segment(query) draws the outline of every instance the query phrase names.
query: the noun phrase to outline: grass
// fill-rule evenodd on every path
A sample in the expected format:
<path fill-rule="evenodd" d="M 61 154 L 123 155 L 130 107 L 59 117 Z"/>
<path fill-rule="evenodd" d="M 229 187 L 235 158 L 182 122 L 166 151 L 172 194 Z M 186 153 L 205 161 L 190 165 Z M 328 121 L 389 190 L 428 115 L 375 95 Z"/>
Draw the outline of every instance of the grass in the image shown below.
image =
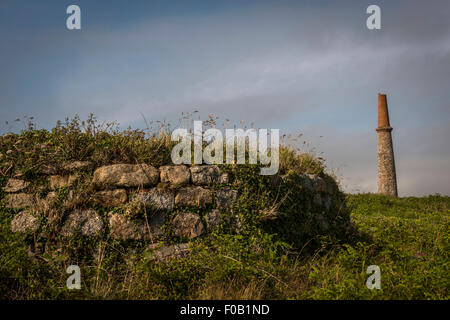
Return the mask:
<path fill-rule="evenodd" d="M 148 122 L 146 130 L 136 129 L 119 130 L 117 123 L 100 123 L 92 113 L 88 119 L 82 121 L 77 115 L 72 119 L 67 118 L 63 123 L 59 121 L 51 131 L 44 129 L 35 129 L 34 123 L 28 122 L 26 129 L 22 130 L 20 134 L 14 133 L 9 133 L 0 137 L 0 175 L 5 176 L 18 175 L 32 180 L 41 174 L 46 167 L 72 161 L 91 161 L 97 166 L 116 163 L 147 163 L 157 167 L 164 165 L 171 165 L 171 149 L 179 142 L 171 141 L 171 125 L 164 122 Z M 284 174 L 290 170 L 300 173 L 323 174 L 325 170 L 322 157 L 315 157 L 313 149 L 294 149 L 289 145 L 293 141 L 297 141 L 289 136 L 282 136 L 280 150 L 280 173 Z M 205 129 L 216 123 L 204 122 Z M 186 116 L 179 122 L 191 120 L 190 116 Z"/>
<path fill-rule="evenodd" d="M 344 195 L 336 189 L 333 195 L 333 209 L 325 214 L 311 205 L 311 194 L 299 190 L 299 173 L 316 173 L 327 179 L 333 179 L 332 174 L 327 173 L 321 158 L 284 145 L 280 149 L 280 174 L 285 175 L 281 189 L 274 189 L 267 177 L 263 179 L 257 168 L 237 165 L 235 174 L 242 178 L 241 195 L 236 211 L 246 222 L 240 232 L 217 232 L 198 239 L 192 245 L 189 257 L 157 263 L 151 259 L 152 251 L 146 242 L 116 242 L 106 235 L 102 238 L 75 238 L 52 241 L 36 239 L 45 246 L 45 252 L 30 252 L 30 246 L 37 242 L 33 235 L 12 234 L 10 227 L 17 210 L 5 209 L 0 201 L 0 298 L 7 299 L 449 299 L 449 212 L 450 198 L 438 195 L 421 198 L 395 198 L 370 194 Z M 170 150 L 174 143 L 170 141 L 170 127 L 162 122 L 156 129 L 118 131 L 114 124 L 99 125 L 92 115 L 84 122 L 77 118 L 59 124 L 50 131 L 36 130 L 32 124 L 19 134 L 9 134 L 0 138 L 0 186 L 4 186 L 8 178 L 18 176 L 31 182 L 30 191 L 44 194 L 49 191 L 48 181 L 42 178 L 44 166 L 77 160 L 90 160 L 97 166 L 113 163 L 149 163 L 155 166 L 170 164 Z M 290 214 L 283 223 L 261 228 L 255 213 L 271 207 L 275 205 L 281 212 Z M 81 267 L 82 290 L 66 289 L 67 267 L 73 263 Z M 381 290 L 369 290 L 366 286 L 366 268 L 371 265 L 378 265 L 381 270 Z M 322 232 L 317 214 L 324 214 L 332 226 L 331 231 Z M 290 195 L 278 206 L 278 192 Z M 63 204 L 67 190 L 59 190 L 58 196 Z M 346 227 L 349 211 L 352 223 L 350 228 Z M 0 200 L 5 197 L 0 188 Z"/>
<path fill-rule="evenodd" d="M 300 296 L 306 298 L 351 299 L 448 299 L 450 286 L 449 269 L 449 209 L 450 197 L 432 196 L 421 198 L 394 198 L 370 194 L 348 195 L 348 204 L 353 208 L 351 218 L 361 238 L 351 244 L 335 247 L 315 263 L 310 264 L 311 268 L 310 278 L 316 282 L 317 287 Z M 381 290 L 369 290 L 363 285 L 368 276 L 365 272 L 368 265 L 378 265 L 381 270 Z"/>
<path fill-rule="evenodd" d="M 23 236 L 11 234 L 6 226 L 11 217 L 5 214 L 1 215 L 0 267 L 1 273 L 0 293 L 2 298 L 15 299 L 65 299 L 69 298 L 92 299 L 336 299 L 449 299 L 449 212 L 450 198 L 436 195 L 422 198 L 393 198 L 370 194 L 347 195 L 347 202 L 352 210 L 351 217 L 355 232 L 352 240 L 345 243 L 331 242 L 326 238 L 320 239 L 322 245 L 313 252 L 306 254 L 291 250 L 290 246 L 266 234 L 255 234 L 250 237 L 218 234 L 198 241 L 189 258 L 173 260 L 163 263 L 155 263 L 148 259 L 149 252 L 144 248 L 136 248 L 130 251 L 118 244 L 99 241 L 89 248 L 96 252 L 94 261 L 83 261 L 83 250 L 87 250 L 83 243 L 71 243 L 72 254 L 56 247 L 44 256 L 36 260 L 29 258 Z M 78 263 L 82 271 L 82 290 L 69 291 L 65 287 L 66 275 L 65 270 L 70 263 Z M 381 270 L 381 290 L 369 290 L 365 284 L 367 277 L 366 270 L 369 265 L 378 265 Z"/>

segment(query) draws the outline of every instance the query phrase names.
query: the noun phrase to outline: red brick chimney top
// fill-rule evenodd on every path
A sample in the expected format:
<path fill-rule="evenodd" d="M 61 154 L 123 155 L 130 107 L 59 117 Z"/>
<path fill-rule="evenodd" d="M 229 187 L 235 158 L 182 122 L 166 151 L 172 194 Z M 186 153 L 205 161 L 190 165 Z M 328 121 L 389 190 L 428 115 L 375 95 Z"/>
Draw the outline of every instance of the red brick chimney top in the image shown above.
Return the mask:
<path fill-rule="evenodd" d="M 387 103 L 386 94 L 380 94 L 379 92 L 378 97 L 378 128 L 390 128 L 389 117 Z"/>

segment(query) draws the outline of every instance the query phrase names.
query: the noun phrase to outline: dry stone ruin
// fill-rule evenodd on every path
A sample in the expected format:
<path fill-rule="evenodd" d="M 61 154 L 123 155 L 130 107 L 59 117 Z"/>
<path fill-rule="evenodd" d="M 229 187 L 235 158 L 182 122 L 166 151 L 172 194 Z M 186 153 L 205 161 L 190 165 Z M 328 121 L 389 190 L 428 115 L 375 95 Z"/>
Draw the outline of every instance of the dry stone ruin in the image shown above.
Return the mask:
<path fill-rule="evenodd" d="M 97 167 L 90 161 L 76 161 L 63 164 L 57 168 L 43 166 L 41 170 L 43 174 L 42 178 L 48 181 L 47 192 L 42 192 L 43 186 L 32 189 L 32 183 L 20 177 L 10 178 L 3 189 L 5 207 L 18 210 L 11 222 L 11 231 L 36 235 L 44 238 L 67 237 L 103 237 L 107 235 L 109 239 L 121 241 L 148 240 L 156 249 L 154 259 L 160 259 L 172 256 L 183 256 L 188 250 L 188 242 L 212 232 L 227 220 L 233 228 L 239 229 L 242 223 L 237 216 L 233 220 L 233 208 L 240 200 L 239 187 L 242 181 L 214 165 L 189 166 L 181 165 L 168 165 L 157 168 L 147 164 L 115 164 Z M 330 182 L 316 175 L 304 174 L 301 188 L 312 194 L 312 205 L 320 208 L 324 214 L 317 214 L 325 229 L 331 222 L 325 218 L 325 213 L 332 205 L 332 195 L 338 190 L 334 181 Z M 157 242 L 162 238 L 182 239 L 175 244 L 161 246 Z M 265 217 L 270 220 L 279 213 L 270 207 Z M 206 208 L 206 214 L 199 215 L 194 208 Z M 272 183 L 278 183 L 283 177 L 275 176 L 271 178 Z"/>

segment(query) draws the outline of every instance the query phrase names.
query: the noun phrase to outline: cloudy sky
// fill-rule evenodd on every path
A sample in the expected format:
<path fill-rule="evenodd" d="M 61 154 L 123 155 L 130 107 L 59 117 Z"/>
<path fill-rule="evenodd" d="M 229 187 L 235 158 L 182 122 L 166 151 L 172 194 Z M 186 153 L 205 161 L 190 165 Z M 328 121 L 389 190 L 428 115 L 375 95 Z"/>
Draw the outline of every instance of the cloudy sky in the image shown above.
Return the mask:
<path fill-rule="evenodd" d="M 124 1 L 64 1 L 0 0 L 0 132 L 20 129 L 19 124 L 11 125 L 11 120 L 32 115 L 39 128 L 51 128 L 57 120 L 78 114 L 84 119 L 91 111 L 102 121 L 119 121 L 122 127 L 145 128 L 143 114 L 148 121 L 165 119 L 176 124 L 182 113 L 197 109 L 204 120 L 210 113 L 239 125 L 240 119 L 261 128 L 279 128 L 282 133 L 304 133 L 302 139 L 307 140 L 343 178 L 342 186 L 348 192 L 376 192 L 376 158 L 377 92 L 387 93 L 393 136 L 400 195 L 450 194 L 450 2 L 445 0 L 349 1 L 213 1 Z M 66 9 L 72 3 L 81 7 L 82 30 L 69 31 L 66 27 Z M 373 3 L 381 7 L 381 30 L 368 30 L 366 8 Z"/>

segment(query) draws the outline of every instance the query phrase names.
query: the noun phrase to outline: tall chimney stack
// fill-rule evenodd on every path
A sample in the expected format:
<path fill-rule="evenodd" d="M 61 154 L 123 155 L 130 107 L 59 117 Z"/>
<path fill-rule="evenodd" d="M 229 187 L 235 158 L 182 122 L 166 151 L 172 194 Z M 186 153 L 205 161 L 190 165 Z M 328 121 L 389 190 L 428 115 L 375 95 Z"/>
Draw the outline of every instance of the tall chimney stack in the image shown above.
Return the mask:
<path fill-rule="evenodd" d="M 377 156 L 378 166 L 378 193 L 380 194 L 389 195 L 397 197 L 398 196 L 397 189 L 397 185 L 393 146 L 391 132 L 394 129 L 390 126 L 386 95 L 384 94 L 378 94 L 378 128 L 376 129 L 378 137 L 378 152 Z"/>

